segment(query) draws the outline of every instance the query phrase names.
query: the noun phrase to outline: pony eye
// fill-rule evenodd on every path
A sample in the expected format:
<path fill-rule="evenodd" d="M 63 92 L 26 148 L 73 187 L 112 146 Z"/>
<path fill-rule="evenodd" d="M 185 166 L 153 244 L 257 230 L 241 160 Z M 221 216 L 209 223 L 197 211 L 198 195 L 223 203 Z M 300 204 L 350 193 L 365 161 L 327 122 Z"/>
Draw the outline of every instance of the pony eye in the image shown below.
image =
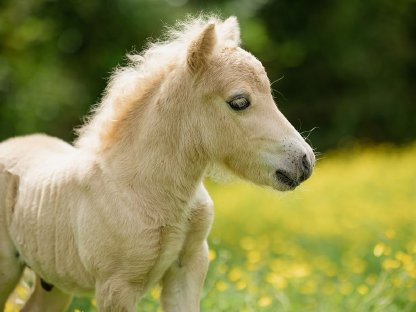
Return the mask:
<path fill-rule="evenodd" d="M 250 106 L 250 101 L 244 96 L 238 96 L 227 102 L 228 104 L 233 110 L 238 111 L 243 110 Z"/>

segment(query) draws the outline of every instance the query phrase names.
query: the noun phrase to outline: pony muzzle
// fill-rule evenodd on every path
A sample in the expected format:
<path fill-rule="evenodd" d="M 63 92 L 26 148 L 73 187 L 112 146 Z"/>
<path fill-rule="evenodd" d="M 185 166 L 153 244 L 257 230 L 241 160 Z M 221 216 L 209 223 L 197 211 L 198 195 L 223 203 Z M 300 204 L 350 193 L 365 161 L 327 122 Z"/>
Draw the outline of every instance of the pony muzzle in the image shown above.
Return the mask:
<path fill-rule="evenodd" d="M 279 169 L 275 171 L 275 176 L 278 182 L 288 187 L 290 190 L 295 188 L 310 177 L 312 173 L 315 162 L 315 156 L 310 157 L 309 158 L 307 154 L 303 154 L 303 156 L 301 156 L 296 169 L 294 173 L 290 173 L 289 171 L 283 169 Z"/>

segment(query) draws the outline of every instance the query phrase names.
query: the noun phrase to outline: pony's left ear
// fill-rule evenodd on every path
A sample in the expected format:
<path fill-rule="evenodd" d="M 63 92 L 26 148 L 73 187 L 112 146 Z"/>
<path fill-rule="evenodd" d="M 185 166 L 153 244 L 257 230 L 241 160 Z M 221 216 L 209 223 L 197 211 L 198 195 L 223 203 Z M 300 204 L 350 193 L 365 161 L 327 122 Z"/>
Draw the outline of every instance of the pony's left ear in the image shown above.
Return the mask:
<path fill-rule="evenodd" d="M 187 64 L 189 68 L 193 73 L 197 71 L 205 66 L 207 60 L 213 51 L 215 47 L 217 39 L 216 36 L 215 23 L 208 23 L 202 31 L 194 41 L 190 45 L 187 52 Z"/>
<path fill-rule="evenodd" d="M 222 39 L 226 42 L 228 42 L 232 44 L 232 45 L 239 46 L 241 41 L 240 34 L 240 29 L 236 16 L 232 16 L 225 20 L 221 26 L 221 33 L 223 37 Z"/>

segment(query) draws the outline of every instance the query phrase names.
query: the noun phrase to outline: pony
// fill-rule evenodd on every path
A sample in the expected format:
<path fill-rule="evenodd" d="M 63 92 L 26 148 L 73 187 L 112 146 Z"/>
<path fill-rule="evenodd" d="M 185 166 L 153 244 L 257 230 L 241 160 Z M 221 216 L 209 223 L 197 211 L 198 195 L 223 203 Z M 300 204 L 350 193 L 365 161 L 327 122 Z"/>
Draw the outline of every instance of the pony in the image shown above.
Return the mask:
<path fill-rule="evenodd" d="M 213 204 L 202 182 L 210 165 L 219 164 L 244 179 L 282 191 L 293 190 L 311 175 L 315 162 L 313 150 L 278 109 L 272 97 L 270 83 L 262 64 L 251 54 L 240 47 L 240 32 L 237 19 L 233 17 L 223 20 L 216 17 L 198 17 L 181 23 L 167 32 L 165 40 L 151 44 L 141 54 L 131 55 L 129 64 L 114 71 L 101 101 L 83 127 L 78 130 L 78 136 L 73 145 L 43 134 L 12 138 L 0 143 L 0 310 L 16 285 L 25 266 L 37 274 L 33 292 L 22 311 L 64 311 L 74 295 L 95 295 L 98 311 L 134 311 L 139 300 L 149 288 L 158 283 L 162 286 L 161 301 L 164 311 L 199 311 L 200 296 L 209 263 L 207 239 L 213 219 Z"/>

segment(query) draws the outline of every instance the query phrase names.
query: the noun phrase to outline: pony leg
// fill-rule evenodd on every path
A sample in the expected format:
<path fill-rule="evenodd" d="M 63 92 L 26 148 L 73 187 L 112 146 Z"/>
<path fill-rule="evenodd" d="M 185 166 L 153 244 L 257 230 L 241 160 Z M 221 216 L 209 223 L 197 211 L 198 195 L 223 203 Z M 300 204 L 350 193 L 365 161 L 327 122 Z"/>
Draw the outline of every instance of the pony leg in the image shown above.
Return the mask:
<path fill-rule="evenodd" d="M 208 268 L 208 246 L 206 242 L 204 242 L 197 251 L 182 258 L 179 262 L 171 266 L 164 276 L 162 283 L 162 305 L 165 312 L 178 312 L 182 311 L 191 312 L 196 312 L 200 310 L 200 295 Z"/>
<path fill-rule="evenodd" d="M 206 239 L 213 219 L 212 206 L 203 206 L 196 209 L 192 212 L 191 225 L 185 243 L 178 260 L 171 266 L 165 274 L 162 281 L 162 304 L 164 311 L 171 312 L 178 312 L 182 311 L 191 312 L 196 312 L 200 310 L 200 297 L 209 264 L 208 253 L 208 245 Z"/>
<path fill-rule="evenodd" d="M 117 278 L 111 278 L 103 282 L 97 282 L 95 295 L 97 306 L 98 311 L 103 312 L 132 312 L 136 311 L 136 307 L 137 299 L 140 294 L 135 287 L 132 287 L 132 285 Z"/>
<path fill-rule="evenodd" d="M 41 280 L 37 274 L 34 289 L 29 299 L 26 303 L 21 311 L 24 312 L 33 312 L 52 311 L 57 312 L 61 311 L 65 311 L 71 302 L 72 298 L 72 295 L 64 293 L 56 287 L 51 288 L 42 286 Z"/>
<path fill-rule="evenodd" d="M 8 220 L 8 216 L 12 211 L 16 196 L 18 184 L 18 177 L 4 170 L 0 163 L 0 311 L 4 311 L 6 301 L 18 282 L 23 270 L 23 266 L 18 259 L 19 255 L 14 246 L 7 229 Z"/>
<path fill-rule="evenodd" d="M 19 280 L 23 270 L 23 265 L 17 260 L 16 253 L 8 243 L 4 241 L 3 231 L 0 228 L 0 311 L 5 311 L 5 304 L 9 296 L 12 292 L 17 284 Z"/>

